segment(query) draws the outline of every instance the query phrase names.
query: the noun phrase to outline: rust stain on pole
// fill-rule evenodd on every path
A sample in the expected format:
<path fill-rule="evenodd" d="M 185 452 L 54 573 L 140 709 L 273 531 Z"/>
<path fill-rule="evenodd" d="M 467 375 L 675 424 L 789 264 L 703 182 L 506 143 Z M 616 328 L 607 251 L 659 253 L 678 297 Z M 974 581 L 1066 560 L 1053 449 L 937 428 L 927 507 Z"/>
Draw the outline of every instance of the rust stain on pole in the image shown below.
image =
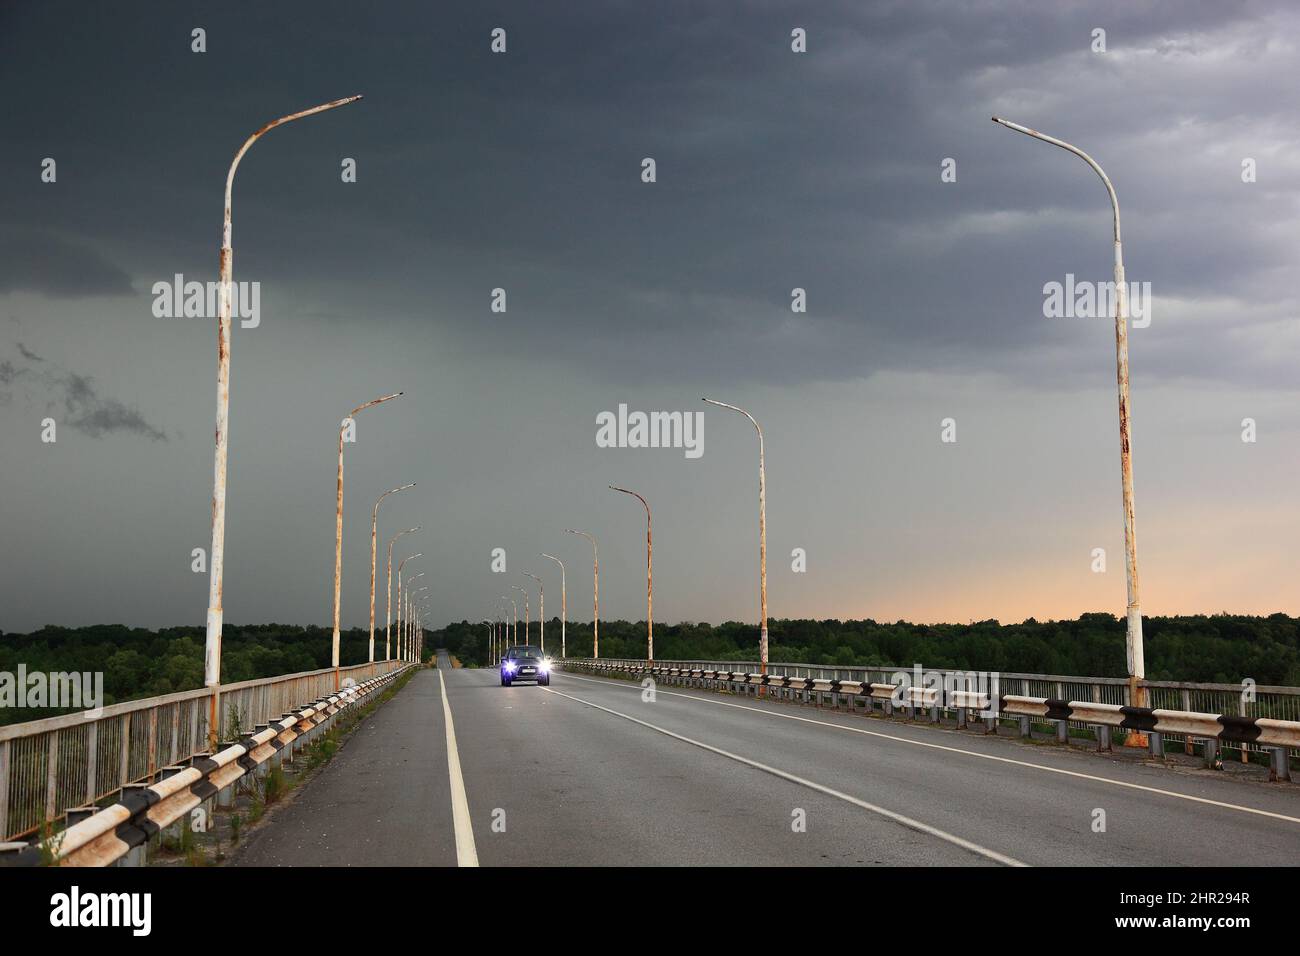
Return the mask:
<path fill-rule="evenodd" d="M 210 585 L 205 638 L 205 686 L 211 689 L 208 728 L 209 747 L 215 752 L 218 739 L 218 715 L 223 614 L 223 581 L 228 442 L 231 329 L 231 287 L 233 271 L 232 214 L 233 179 L 238 165 L 253 143 L 269 130 L 292 121 L 357 101 L 361 96 L 355 95 L 281 117 L 266 124 L 249 137 L 236 153 L 229 167 L 224 191 L 222 241 L 219 256 L 218 357 L 217 407 L 214 434 L 214 480 L 211 518 Z"/>
<path fill-rule="evenodd" d="M 609 486 L 610 489 L 631 495 L 639 499 L 645 508 L 647 520 L 647 660 L 652 663 L 654 659 L 653 654 L 653 625 L 652 604 L 653 600 L 652 579 L 652 541 L 651 510 L 645 498 L 637 493 L 621 487 Z"/>
<path fill-rule="evenodd" d="M 1112 205 L 1113 223 L 1114 279 L 1116 301 L 1115 328 L 1118 405 L 1126 559 L 1127 603 L 1126 628 L 1126 652 L 1129 675 L 1129 703 L 1133 706 L 1146 706 L 1145 668 L 1137 555 L 1130 424 L 1128 341 L 1128 313 L 1127 292 L 1123 262 L 1119 203 L 1113 185 L 1099 164 L 1086 153 L 1066 142 L 1013 122 L 994 116 L 994 122 L 1061 148 L 1083 159 L 1103 181 Z M 1126 737 L 1126 744 L 1146 746 L 1146 734 L 1130 734 Z"/>

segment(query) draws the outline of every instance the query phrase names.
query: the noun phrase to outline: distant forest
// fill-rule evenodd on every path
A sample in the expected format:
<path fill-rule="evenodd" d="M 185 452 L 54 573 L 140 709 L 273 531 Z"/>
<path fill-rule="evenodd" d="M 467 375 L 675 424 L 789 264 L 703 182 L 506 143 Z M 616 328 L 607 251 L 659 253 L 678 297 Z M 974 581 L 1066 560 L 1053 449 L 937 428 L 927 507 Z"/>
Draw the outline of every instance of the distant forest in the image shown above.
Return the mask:
<path fill-rule="evenodd" d="M 205 630 L 202 626 L 169 628 L 155 631 L 118 625 L 98 625 L 81 628 L 46 627 L 29 634 L 0 633 L 0 672 L 16 673 L 20 662 L 28 672 L 103 672 L 105 704 L 203 687 Z M 332 629 L 274 624 L 243 626 L 224 625 L 222 643 L 222 683 L 227 683 L 327 668 L 332 658 Z M 340 631 L 340 664 L 364 663 L 368 657 L 369 628 Z M 0 708 L 0 725 L 42 718 L 63 712 L 58 710 Z M 383 660 L 384 640 L 382 626 L 376 630 L 376 657 Z"/>
<path fill-rule="evenodd" d="M 815 620 L 773 620 L 769 622 L 769 661 L 848 666 L 913 666 L 1104 677 L 1125 677 L 1125 620 L 1103 613 L 1090 613 L 1075 620 L 1002 624 L 995 620 L 964 624 L 919 625 L 902 622 Z M 1268 617 L 1229 615 L 1144 618 L 1144 648 L 1148 679 L 1236 683 L 1248 676 L 1261 685 L 1300 686 L 1300 619 L 1277 613 Z M 666 660 L 757 660 L 757 625 L 736 622 L 665 625 L 655 622 L 655 658 Z M 601 657 L 644 659 L 646 651 L 646 624 L 621 621 L 600 621 Z M 431 646 L 443 646 L 466 662 L 482 662 L 488 630 L 482 623 L 461 622 L 430 633 Z M 567 650 L 570 657 L 591 657 L 592 633 L 590 622 L 567 626 Z M 560 621 L 546 621 L 546 650 L 557 657 L 560 649 Z M 536 621 L 530 634 L 535 645 L 540 637 Z"/>
<path fill-rule="evenodd" d="M 1071 621 L 924 625 L 862 621 L 773 620 L 769 625 L 771 661 L 830 665 L 887 665 L 1110 677 L 1125 677 L 1124 620 L 1095 612 Z M 73 629 L 49 626 L 29 634 L 0 633 L 0 672 L 16 673 L 20 661 L 29 672 L 103 671 L 105 704 L 202 687 L 204 631 L 200 625 L 151 631 L 115 625 Z M 1146 618 L 1144 624 L 1147 676 L 1152 679 L 1235 683 L 1248 676 L 1260 684 L 1300 686 L 1300 619 L 1277 613 L 1268 617 L 1230 615 Z M 223 683 L 329 667 L 331 653 L 330 629 L 281 625 L 227 626 L 223 635 Z M 738 622 L 655 625 L 657 659 L 756 660 L 757 626 Z M 466 665 L 486 665 L 488 628 L 482 623 L 460 622 L 426 634 L 426 655 L 442 646 Z M 601 657 L 644 658 L 645 623 L 618 620 L 600 622 Z M 357 628 L 341 632 L 341 662 L 345 665 L 366 661 L 368 630 Z M 570 622 L 566 631 L 569 656 L 590 657 L 592 648 L 591 623 Z M 57 711 L 0 709 L 0 724 L 41 718 Z M 560 620 L 546 621 L 546 650 L 559 656 Z M 382 658 L 382 631 L 377 632 L 377 656 Z M 538 643 L 538 625 L 533 622 L 532 641 Z"/>

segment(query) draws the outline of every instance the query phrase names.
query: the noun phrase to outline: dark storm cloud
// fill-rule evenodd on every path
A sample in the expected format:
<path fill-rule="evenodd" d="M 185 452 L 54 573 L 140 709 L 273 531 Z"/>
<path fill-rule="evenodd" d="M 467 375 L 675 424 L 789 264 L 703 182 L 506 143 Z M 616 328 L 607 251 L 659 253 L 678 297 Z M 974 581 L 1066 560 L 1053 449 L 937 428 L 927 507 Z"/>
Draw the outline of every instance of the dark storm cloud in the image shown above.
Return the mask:
<path fill-rule="evenodd" d="M 1167 301 L 1212 293 L 1280 315 L 1290 306 L 1283 248 L 1272 238 L 1291 223 L 1265 182 L 1247 193 L 1237 177 L 1241 155 L 1277 155 L 1271 174 L 1283 173 L 1296 136 L 1273 124 L 1285 102 L 1250 65 L 1270 48 L 1280 20 L 1296 25 L 1284 4 L 1036 4 L 825 4 L 506 6 L 482 9 L 389 7 L 357 28 L 352 4 L 314 4 L 301 22 L 284 10 L 157 8 L 114 43 L 71 38 L 88 74 L 119 71 L 123 56 L 156 59 L 171 79 L 160 89 L 147 71 L 116 76 L 117 94 L 137 112 L 77 109 L 78 137 L 116 150 L 111 169 L 80 163 L 89 181 L 112 181 L 83 220 L 87 232 L 146 250 L 150 282 L 186 254 L 210 269 L 212 231 L 183 228 L 182 223 L 213 220 L 227 158 L 250 129 L 279 111 L 363 89 L 364 104 L 281 133 L 239 173 L 235 244 L 288 279 L 318 283 L 323 272 L 347 286 L 358 310 L 382 301 L 391 318 L 415 315 L 477 352 L 575 361 L 621 381 L 762 376 L 780 382 L 851 378 L 887 368 L 1002 372 L 1042 386 L 1071 381 L 1080 371 L 1070 352 L 1092 356 L 1098 340 L 1091 330 L 1041 317 L 1042 285 L 1071 271 L 1083 278 L 1108 279 L 1107 211 L 1103 189 L 1082 163 L 988 123 L 997 109 L 1081 143 L 1107 166 L 1125 204 L 1130 279 L 1150 281 L 1163 303 L 1150 344 L 1135 338 L 1134 350 L 1149 372 L 1165 367 L 1156 349 L 1178 352 L 1180 375 L 1227 377 L 1230 324 L 1187 327 Z M 125 291 L 128 278 L 70 245 L 18 260 L 29 286 Z M 302 169 L 298 149 L 359 157 L 360 181 L 347 197 L 322 208 L 318 190 L 338 168 Z M 289 21 L 310 34 L 313 57 L 277 66 L 272 38 Z M 34 118 L 69 97 L 81 76 L 51 76 L 48 103 L 32 96 L 14 105 Z M 487 321 L 488 289 L 507 288 L 510 318 Z M 209 54 L 189 53 L 188 31 L 201 20 L 208 32 Z M 492 56 L 486 35 L 494 25 L 508 29 L 509 53 Z M 957 158 L 958 183 L 940 184 L 939 161 Z M 808 54 L 790 53 L 790 29 L 808 30 Z M 791 288 L 807 289 L 809 313 L 790 312 Z M 33 181 L 17 210 L 32 217 L 41 183 Z M 658 161 L 658 183 L 638 181 L 644 156 Z M 1108 53 L 1090 52 L 1092 28 L 1107 29 Z M 141 174 L 128 184 L 118 163 Z"/>
<path fill-rule="evenodd" d="M 105 294 L 112 295 L 130 294 L 132 290 L 130 276 L 82 242 L 71 241 L 37 228 L 20 229 L 0 228 L 0 293 L 16 291 L 41 293 L 52 296 L 74 297 Z"/>

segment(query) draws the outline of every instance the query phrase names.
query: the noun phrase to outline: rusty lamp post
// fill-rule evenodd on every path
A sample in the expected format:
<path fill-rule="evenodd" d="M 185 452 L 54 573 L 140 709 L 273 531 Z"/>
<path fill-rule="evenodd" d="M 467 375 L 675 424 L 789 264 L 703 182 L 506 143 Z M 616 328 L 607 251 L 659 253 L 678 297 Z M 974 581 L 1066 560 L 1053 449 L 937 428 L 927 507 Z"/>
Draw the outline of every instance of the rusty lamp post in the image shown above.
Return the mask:
<path fill-rule="evenodd" d="M 372 559 L 370 581 L 369 643 L 369 662 L 374 663 L 374 631 L 375 597 L 377 546 L 377 515 L 380 503 L 388 496 L 415 486 L 414 482 L 390 490 L 380 495 L 374 505 L 372 512 Z"/>
<path fill-rule="evenodd" d="M 562 632 L 562 643 L 561 660 L 565 659 L 567 655 L 566 630 L 567 608 L 567 589 L 565 571 L 563 562 L 555 556 L 545 553 L 541 553 L 540 555 L 556 562 L 559 566 L 561 571 L 562 591 L 562 612 L 561 616 Z"/>
<path fill-rule="evenodd" d="M 593 549 L 593 659 L 599 659 L 598 646 L 598 611 L 599 607 L 598 584 L 598 553 L 596 539 L 590 533 L 573 529 L 565 529 L 567 533 L 583 536 L 589 540 Z"/>
<path fill-rule="evenodd" d="M 705 403 L 739 412 L 749 419 L 757 431 L 759 456 L 758 462 L 759 544 L 760 586 L 760 632 L 759 637 L 760 673 L 766 674 L 768 662 L 768 620 L 767 597 L 766 558 L 765 492 L 764 442 L 762 429 L 752 415 L 740 407 L 704 398 Z"/>
<path fill-rule="evenodd" d="M 1127 603 L 1126 646 L 1129 677 L 1129 698 L 1131 706 L 1146 706 L 1145 669 L 1136 544 L 1135 516 L 1131 454 L 1131 432 L 1129 402 L 1128 317 L 1127 288 L 1123 263 L 1119 204 L 1113 185 L 1099 164 L 1086 153 L 1071 144 L 1010 121 L 994 116 L 991 120 L 1005 127 L 1058 147 L 1079 157 L 1099 176 L 1106 188 L 1113 210 L 1113 252 L 1116 311 L 1115 328 L 1119 428 L 1126 559 Z M 1146 734 L 1130 735 L 1134 744 L 1144 747 Z"/>
<path fill-rule="evenodd" d="M 524 644 L 527 644 L 530 638 L 530 612 L 528 599 L 529 595 L 526 589 L 517 585 L 511 585 L 512 588 L 519 591 L 524 595 L 524 599 L 526 616 L 525 620 L 526 624 Z M 516 606 L 516 640 L 517 638 L 517 604 Z"/>
<path fill-rule="evenodd" d="M 232 225 L 232 191 L 235 172 L 244 155 L 261 136 L 276 127 L 357 101 L 362 96 L 356 95 L 327 103 L 273 120 L 252 134 L 234 156 L 228 171 L 224 195 L 222 242 L 219 255 L 218 336 L 218 370 L 214 465 L 214 481 L 211 520 L 210 582 L 205 641 L 205 685 L 211 692 L 208 728 L 209 746 L 215 753 L 218 733 L 218 698 L 220 683 L 221 646 L 223 617 L 223 582 L 229 411 L 231 328 L 231 290 L 233 271 Z"/>
<path fill-rule="evenodd" d="M 365 403 L 354 408 L 340 423 L 338 443 L 338 458 L 336 492 L 336 548 L 334 568 L 332 658 L 332 663 L 335 673 L 335 690 L 339 690 L 340 611 L 342 555 L 342 529 L 344 477 L 343 458 L 345 433 L 349 425 L 355 425 L 354 418 L 360 411 L 389 401 L 404 394 L 400 391 Z"/>
<path fill-rule="evenodd" d="M 541 578 L 538 576 L 526 571 L 521 571 L 524 575 L 529 577 L 538 583 L 539 589 L 539 644 L 543 654 L 545 650 L 544 639 L 544 589 Z"/>
<path fill-rule="evenodd" d="M 639 499 L 645 508 L 647 519 L 647 655 L 648 662 L 653 663 L 653 649 L 652 588 L 652 543 L 651 510 L 645 498 L 639 494 L 624 488 L 610 485 L 609 489 L 631 495 Z"/>
<path fill-rule="evenodd" d="M 421 531 L 421 526 L 417 526 L 398 533 L 389 541 L 388 547 L 387 568 L 385 642 L 385 661 L 390 660 L 390 632 L 392 621 L 392 552 L 393 546 L 399 538 L 407 534 Z"/>

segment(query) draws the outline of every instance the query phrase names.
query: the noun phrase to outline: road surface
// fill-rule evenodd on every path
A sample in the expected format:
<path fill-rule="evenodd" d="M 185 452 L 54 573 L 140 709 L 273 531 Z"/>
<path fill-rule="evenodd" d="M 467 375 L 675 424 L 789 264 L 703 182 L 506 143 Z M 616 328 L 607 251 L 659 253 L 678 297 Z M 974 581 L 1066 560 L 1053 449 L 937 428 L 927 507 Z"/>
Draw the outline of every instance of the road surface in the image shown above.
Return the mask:
<path fill-rule="evenodd" d="M 1293 865 L 1300 856 L 1300 787 L 1226 779 L 996 738 L 662 686 L 647 702 L 638 683 L 556 673 L 549 689 L 523 684 L 503 689 L 494 670 L 451 669 L 444 656 L 441 670 L 422 670 L 391 700 L 365 721 L 330 765 L 235 853 L 234 865 L 569 865 L 1188 866 Z M 443 702 L 443 679 L 455 737 L 452 751 Z"/>

